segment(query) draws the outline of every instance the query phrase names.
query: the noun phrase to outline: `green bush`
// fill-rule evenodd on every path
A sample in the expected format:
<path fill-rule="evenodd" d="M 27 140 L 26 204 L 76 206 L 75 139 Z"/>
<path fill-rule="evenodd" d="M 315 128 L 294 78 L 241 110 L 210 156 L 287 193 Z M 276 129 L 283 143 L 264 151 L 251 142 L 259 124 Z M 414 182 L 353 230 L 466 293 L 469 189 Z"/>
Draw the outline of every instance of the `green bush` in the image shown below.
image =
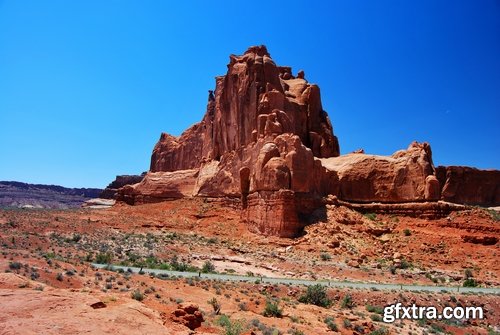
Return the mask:
<path fill-rule="evenodd" d="M 104 253 L 99 253 L 95 258 L 95 262 L 99 264 L 110 264 L 112 260 L 112 254 L 108 252 Z"/>
<path fill-rule="evenodd" d="M 468 278 L 464 281 L 463 286 L 464 287 L 477 287 L 478 285 L 478 283 L 472 278 Z"/>
<path fill-rule="evenodd" d="M 347 308 L 352 309 L 350 308 L 354 307 L 354 303 L 350 294 L 346 294 L 342 300 L 341 303 L 341 307 L 343 308 Z"/>
<path fill-rule="evenodd" d="M 324 252 L 320 254 L 320 256 L 321 260 L 326 261 L 332 260 L 331 259 L 331 258 L 330 254 Z"/>
<path fill-rule="evenodd" d="M 368 312 L 375 313 L 382 315 L 384 312 L 383 313 L 383 308 L 381 307 L 369 305 L 366 305 L 366 309 Z"/>
<path fill-rule="evenodd" d="M 13 262 L 9 263 L 9 269 L 13 270 L 17 270 L 21 269 L 22 265 L 20 262 Z"/>
<path fill-rule="evenodd" d="M 207 260 L 204 264 L 201 270 L 201 272 L 206 273 L 215 273 L 215 267 L 213 263 L 211 261 Z"/>
<path fill-rule="evenodd" d="M 298 300 L 302 303 L 311 304 L 322 307 L 328 307 L 331 305 L 331 301 L 328 297 L 326 287 L 320 284 L 315 284 L 317 285 L 308 286 L 305 294 L 301 296 Z"/>
<path fill-rule="evenodd" d="M 373 221 L 377 220 L 376 219 L 376 214 L 374 213 L 368 213 L 364 214 L 365 217 Z"/>
<path fill-rule="evenodd" d="M 338 331 L 338 327 L 335 322 L 333 317 L 329 316 L 327 316 L 324 321 L 328 328 L 329 329 L 333 331 Z"/>
<path fill-rule="evenodd" d="M 231 321 L 228 316 L 224 315 L 223 315 L 219 317 L 219 319 L 215 322 L 219 325 L 224 328 L 225 332 L 224 331 L 224 335 L 240 335 L 243 331 L 244 329 L 243 324 L 240 320 Z"/>
<path fill-rule="evenodd" d="M 410 236 L 412 234 L 410 230 L 408 229 L 404 229 L 403 233 L 404 233 L 405 236 Z"/>
<path fill-rule="evenodd" d="M 143 293 L 140 292 L 140 290 L 136 290 L 132 292 L 131 295 L 132 298 L 138 301 L 140 301 L 144 300 L 144 296 Z"/>
<path fill-rule="evenodd" d="M 279 301 L 274 301 L 270 299 L 266 300 L 266 305 L 264 310 L 263 315 L 267 317 L 276 317 L 281 318 L 283 310 L 279 307 Z"/>

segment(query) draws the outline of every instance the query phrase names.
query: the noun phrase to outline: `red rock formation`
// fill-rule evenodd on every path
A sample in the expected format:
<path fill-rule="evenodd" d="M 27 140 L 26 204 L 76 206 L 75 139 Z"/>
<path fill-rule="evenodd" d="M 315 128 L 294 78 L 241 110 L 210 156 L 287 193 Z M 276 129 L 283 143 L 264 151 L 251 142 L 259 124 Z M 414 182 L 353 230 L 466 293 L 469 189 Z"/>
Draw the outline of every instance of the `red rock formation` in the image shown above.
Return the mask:
<path fill-rule="evenodd" d="M 172 312 L 171 316 L 171 320 L 177 323 L 182 324 L 191 330 L 193 330 L 200 327 L 204 320 L 203 315 L 200 311 L 198 305 L 190 304 L 185 306 L 179 305 L 177 309 Z"/>
<path fill-rule="evenodd" d="M 108 199 L 114 199 L 116 194 L 118 190 L 126 185 L 132 185 L 141 182 L 144 177 L 145 173 L 138 175 L 122 175 L 116 176 L 115 180 L 113 181 L 103 190 L 99 196 L 99 198 Z"/>
<path fill-rule="evenodd" d="M 209 99 L 206 114 L 202 121 L 188 129 L 178 138 L 163 133 L 154 149 L 151 161 L 151 172 L 198 168 L 203 163 L 213 159 L 218 160 L 225 154 L 245 146 L 266 135 L 286 133 L 296 134 L 307 147 L 311 148 L 315 157 L 330 157 L 339 155 L 338 139 L 333 135 L 332 127 L 327 114 L 322 108 L 319 87 L 309 83 L 304 79 L 293 77 L 290 67 L 278 67 L 271 58 L 265 46 L 250 47 L 243 56 L 231 55 L 227 75 L 216 78 L 215 100 Z"/>
<path fill-rule="evenodd" d="M 227 74 L 216 78 L 216 90 L 210 91 L 206 113 L 202 121 L 192 126 L 179 137 L 162 134 L 152 153 L 150 171 L 140 183 L 124 186 L 118 191 L 117 199 L 132 204 L 138 204 L 188 196 L 241 198 L 242 219 L 246 221 L 250 230 L 264 234 L 291 237 L 296 236 L 305 225 L 325 217 L 325 195 L 336 196 L 339 202 L 362 203 L 379 202 L 369 210 L 424 215 L 437 218 L 461 207 L 438 203 L 439 198 L 449 201 L 479 204 L 499 204 L 499 171 L 477 173 L 472 169 L 454 167 L 438 169 L 436 176 L 430 146 L 426 143 L 412 143 L 407 150 L 401 150 L 388 157 L 365 154 L 362 150 L 339 157 L 339 146 L 327 114 L 322 108 L 319 87 L 308 83 L 302 70 L 294 77 L 290 67 L 280 67 L 275 64 L 264 46 L 250 48 L 241 56 L 230 55 Z"/>
<path fill-rule="evenodd" d="M 192 196 L 192 194 L 198 173 L 198 170 L 180 170 L 173 172 L 148 172 L 144 177 L 141 182 L 131 185 L 127 185 L 118 190 L 116 197 L 118 201 L 122 201 L 132 205 L 137 204 L 156 202 Z"/>
<path fill-rule="evenodd" d="M 339 198 L 346 201 L 359 202 L 385 202 L 389 203 L 418 201 L 439 199 L 439 186 L 435 179 L 430 146 L 426 143 L 413 142 L 407 150 L 401 150 L 390 156 L 377 156 L 358 153 L 354 154 L 349 154 L 334 158 L 322 159 L 322 164 L 329 170 L 337 173 L 340 185 Z M 328 193 L 335 194 L 333 191 Z"/>
<path fill-rule="evenodd" d="M 500 171 L 496 170 L 480 170 L 475 168 L 460 166 L 440 166 L 436 168 L 436 175 L 442 187 L 441 194 L 441 199 L 446 201 L 471 205 L 490 206 L 500 206 Z"/>

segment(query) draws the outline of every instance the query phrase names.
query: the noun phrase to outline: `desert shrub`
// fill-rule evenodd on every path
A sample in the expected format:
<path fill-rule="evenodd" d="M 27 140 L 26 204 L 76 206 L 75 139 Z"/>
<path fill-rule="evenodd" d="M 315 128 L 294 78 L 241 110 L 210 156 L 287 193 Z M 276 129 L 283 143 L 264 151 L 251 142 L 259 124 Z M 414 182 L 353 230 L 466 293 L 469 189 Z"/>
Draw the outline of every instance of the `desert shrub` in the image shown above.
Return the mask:
<path fill-rule="evenodd" d="M 131 294 L 132 299 L 134 299 L 138 301 L 140 301 L 144 300 L 144 296 L 142 292 L 141 294 L 141 291 L 137 289 L 138 290 L 133 291 Z"/>
<path fill-rule="evenodd" d="M 369 333 L 369 335 L 388 335 L 390 333 L 388 329 L 384 327 L 382 327 L 380 328 L 375 330 Z"/>
<path fill-rule="evenodd" d="M 198 272 L 199 269 L 195 267 L 181 261 L 179 261 L 177 255 L 173 256 L 170 262 L 170 267 L 171 265 L 172 270 L 176 271 L 185 272 Z"/>
<path fill-rule="evenodd" d="M 267 317 L 277 317 L 281 318 L 282 316 L 283 311 L 279 306 L 279 301 L 274 301 L 270 299 L 266 300 L 266 305 L 264 310 L 263 315 Z"/>
<path fill-rule="evenodd" d="M 382 315 L 384 312 L 383 313 L 383 308 L 381 307 L 369 305 L 366 305 L 366 309 L 368 312 L 380 314 Z"/>
<path fill-rule="evenodd" d="M 329 316 L 327 316 L 324 320 L 324 321 L 328 328 L 329 329 L 333 331 L 338 331 L 338 327 L 335 322 L 333 317 Z"/>
<path fill-rule="evenodd" d="M 219 319 L 215 322 L 219 325 L 224 328 L 224 335 L 239 335 L 243 332 L 244 328 L 244 327 L 242 322 L 238 320 L 232 321 L 225 315 L 223 315 L 219 317 Z"/>
<path fill-rule="evenodd" d="M 468 279 L 473 277 L 473 273 L 471 269 L 465 269 L 464 274 L 466 279 Z"/>
<path fill-rule="evenodd" d="M 378 314 L 371 314 L 370 317 L 372 321 L 378 322 L 382 322 L 382 316 Z"/>
<path fill-rule="evenodd" d="M 299 330 L 295 328 L 291 328 L 288 332 L 289 334 L 294 335 L 305 335 L 304 332 Z"/>
<path fill-rule="evenodd" d="M 207 302 L 207 303 L 211 305 L 215 314 L 218 315 L 220 314 L 221 305 L 219 301 L 214 297 L 212 299 Z"/>
<path fill-rule="evenodd" d="M 352 324 L 350 320 L 348 319 L 344 319 L 343 322 L 344 328 L 351 328 L 352 326 Z"/>
<path fill-rule="evenodd" d="M 10 262 L 9 265 L 9 269 L 13 270 L 17 270 L 21 269 L 22 265 L 20 262 Z"/>
<path fill-rule="evenodd" d="M 463 286 L 464 287 L 477 287 L 478 285 L 476 281 L 472 278 L 468 278 L 464 281 Z"/>
<path fill-rule="evenodd" d="M 354 307 L 354 303 L 350 294 L 346 294 L 342 300 L 341 303 L 341 307 L 343 308 L 347 308 L 352 309 L 350 308 Z"/>
<path fill-rule="evenodd" d="M 331 258 L 330 254 L 324 252 L 320 254 L 320 256 L 321 260 L 326 261 L 331 260 Z"/>
<path fill-rule="evenodd" d="M 63 281 L 64 278 L 62 273 L 58 273 L 56 276 L 56 279 L 59 281 Z"/>
<path fill-rule="evenodd" d="M 368 213 L 364 214 L 365 217 L 373 221 L 377 220 L 376 219 L 376 214 L 374 213 Z"/>
<path fill-rule="evenodd" d="M 327 295 L 326 287 L 320 284 L 315 284 L 317 285 L 308 286 L 305 294 L 299 297 L 299 302 L 309 304 L 311 304 L 322 307 L 328 307 L 331 305 L 331 301 Z"/>
<path fill-rule="evenodd" d="M 404 229 L 403 233 L 404 233 L 405 236 L 410 236 L 411 235 L 411 231 L 408 229 Z"/>
<path fill-rule="evenodd" d="M 215 273 L 215 267 L 213 263 L 211 261 L 207 260 L 203 265 L 201 272 L 206 273 Z"/>
<path fill-rule="evenodd" d="M 108 252 L 104 253 L 101 253 L 97 254 L 95 258 L 95 262 L 99 264 L 110 264 L 112 260 L 112 254 Z"/>
<path fill-rule="evenodd" d="M 246 311 L 250 310 L 248 308 L 248 306 L 246 302 L 240 302 L 238 306 L 241 311 Z"/>

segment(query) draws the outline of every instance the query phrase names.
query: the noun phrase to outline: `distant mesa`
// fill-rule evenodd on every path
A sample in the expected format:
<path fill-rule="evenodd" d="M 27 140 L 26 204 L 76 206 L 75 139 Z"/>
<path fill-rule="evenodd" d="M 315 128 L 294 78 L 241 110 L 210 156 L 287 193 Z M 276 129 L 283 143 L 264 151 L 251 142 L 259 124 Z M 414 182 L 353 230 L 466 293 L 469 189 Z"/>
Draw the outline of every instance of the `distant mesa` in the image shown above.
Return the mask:
<path fill-rule="evenodd" d="M 0 181 L 0 208 L 22 208 L 31 209 L 36 208 L 59 209 L 78 208 L 87 200 L 98 197 L 102 190 L 94 188 L 67 188 L 55 185 L 30 184 L 26 183 L 11 181 Z"/>
<path fill-rule="evenodd" d="M 306 225 L 322 218 L 327 203 L 333 198 L 362 209 L 362 204 L 375 203 L 386 204 L 378 207 L 386 211 L 399 204 L 428 203 L 424 206 L 415 206 L 415 215 L 422 215 L 424 210 L 435 215 L 445 215 L 458 206 L 447 205 L 444 201 L 471 205 L 500 206 L 500 170 L 481 170 L 465 167 L 434 167 L 432 153 L 429 143 L 414 143 L 390 156 L 366 155 L 362 149 L 348 155 L 340 155 L 339 142 L 334 133 L 330 118 L 322 106 L 319 86 L 307 82 L 303 70 L 295 75 L 290 67 L 276 65 L 265 46 L 252 46 L 242 56 L 230 55 L 227 74 L 215 78 L 215 91 L 209 91 L 206 112 L 201 122 L 193 125 L 178 137 L 162 133 L 152 152 L 150 169 L 145 175 L 119 178 L 108 187 L 111 191 L 104 195 L 132 205 L 188 197 L 206 197 L 222 199 L 239 199 L 243 219 L 251 230 L 262 234 L 289 237 L 297 236 Z M 411 212 L 411 206 L 405 205 L 406 214 Z"/>

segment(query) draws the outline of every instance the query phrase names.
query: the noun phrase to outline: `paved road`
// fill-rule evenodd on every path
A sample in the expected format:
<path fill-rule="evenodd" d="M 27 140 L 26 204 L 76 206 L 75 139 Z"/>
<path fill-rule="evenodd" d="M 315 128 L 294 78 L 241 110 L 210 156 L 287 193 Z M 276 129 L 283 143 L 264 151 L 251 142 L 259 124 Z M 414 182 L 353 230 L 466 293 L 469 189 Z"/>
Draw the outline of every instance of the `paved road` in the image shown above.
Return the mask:
<path fill-rule="evenodd" d="M 425 291 L 439 292 L 443 291 L 454 292 L 485 293 L 492 294 L 500 294 L 500 288 L 473 288 L 446 286 L 432 286 L 389 284 L 370 283 L 324 280 L 307 280 L 287 278 L 276 278 L 252 276 L 241 276 L 237 275 L 205 273 L 185 272 L 155 269 L 148 269 L 144 268 L 141 270 L 145 273 L 164 274 L 169 276 L 186 277 L 184 278 L 195 277 L 199 277 L 205 279 L 242 282 L 252 282 L 259 280 L 264 283 L 277 284 L 306 285 L 306 286 L 320 284 L 331 287 L 367 289 L 390 290 Z M 122 269 L 129 272 L 138 273 L 141 268 L 124 266 L 112 265 L 112 269 Z M 92 263 L 96 268 L 105 268 L 109 265 Z"/>

